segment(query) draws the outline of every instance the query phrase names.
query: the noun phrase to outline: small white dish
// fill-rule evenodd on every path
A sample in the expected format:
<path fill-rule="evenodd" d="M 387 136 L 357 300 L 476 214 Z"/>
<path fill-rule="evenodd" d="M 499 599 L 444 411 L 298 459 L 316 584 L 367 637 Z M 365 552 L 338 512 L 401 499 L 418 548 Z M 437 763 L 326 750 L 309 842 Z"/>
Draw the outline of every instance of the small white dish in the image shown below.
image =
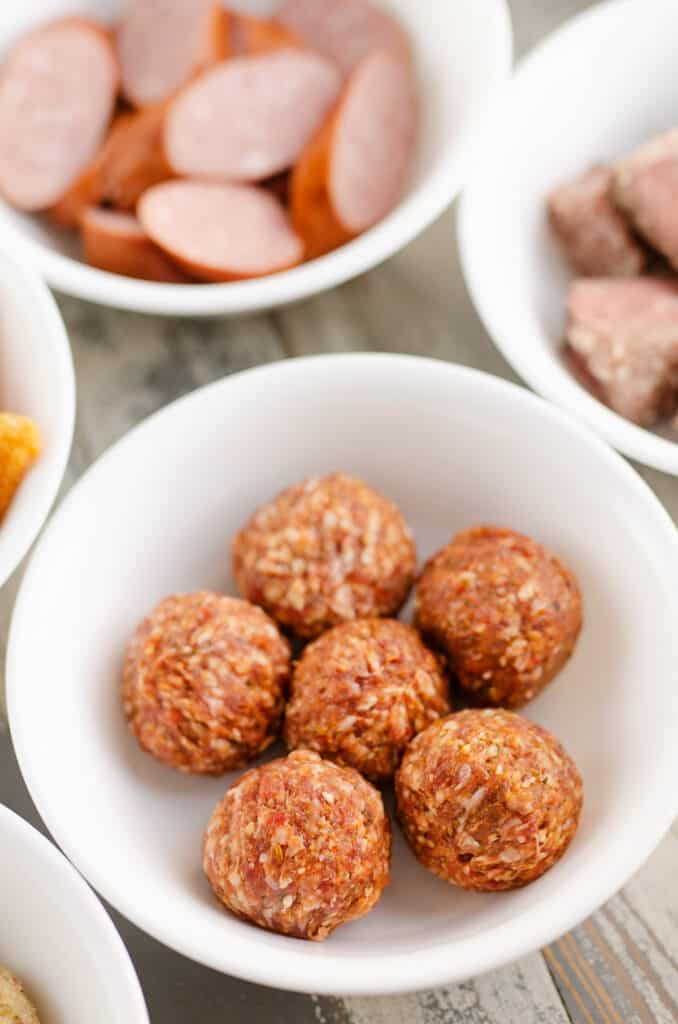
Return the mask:
<path fill-rule="evenodd" d="M 362 273 L 393 255 L 429 225 L 456 196 L 463 184 L 473 145 L 491 106 L 509 77 L 512 58 L 511 22 L 506 0 L 456 0 L 452 3 L 421 3 L 417 0 L 377 0 L 400 16 L 415 43 L 420 76 L 422 127 L 412 182 L 400 205 L 374 229 L 334 253 L 284 273 L 252 281 L 211 285 L 173 285 L 141 281 L 110 274 L 88 266 L 77 259 L 77 244 L 71 234 L 48 228 L 43 219 L 21 215 L 0 199 L 0 232 L 10 246 L 22 248 L 49 284 L 60 291 L 111 306 L 152 313 L 193 316 L 243 313 L 283 305 L 336 286 Z M 120 12 L 123 0 L 5 0 L 0 6 L 0 53 L 31 26 L 76 10 L 111 20 Z M 238 0 L 232 5 L 262 14 L 274 11 L 276 0 Z"/>
<path fill-rule="evenodd" d="M 0 934 L 0 962 L 19 978 L 45 1024 L 150 1024 L 144 998 L 131 961 L 113 924 L 93 892 L 58 850 L 35 829 L 0 804 L 0 904 L 2 911 Z"/>
<path fill-rule="evenodd" d="M 678 443 L 624 420 L 588 393 L 565 365 L 560 351 L 565 318 L 565 298 L 569 273 L 546 222 L 543 203 L 552 189 L 593 165 L 628 153 L 644 141 L 678 123 L 678 77 L 676 73 L 676 7 L 673 0 L 607 0 L 571 20 L 545 40 L 520 65 L 481 143 L 459 211 L 459 242 L 464 273 L 474 303 L 492 339 L 517 372 L 540 394 L 570 411 L 626 455 L 661 470 L 678 475 Z"/>
<path fill-rule="evenodd" d="M 48 289 L 32 270 L 4 254 L 0 254 L 0 410 L 28 416 L 39 426 L 44 450 L 21 484 L 0 526 L 0 586 L 4 583 L 27 552 L 45 521 L 62 481 L 71 447 L 75 415 L 75 385 L 70 346 L 61 315 Z"/>
<path fill-rule="evenodd" d="M 678 809 L 676 792 L 678 708 L 675 666 L 678 661 L 678 536 L 664 509 L 634 471 L 591 432 L 528 392 L 484 374 L 435 361 L 387 355 L 353 355 L 284 362 L 225 379 L 183 399 L 145 422 L 110 450 L 77 484 L 51 522 L 25 577 L 12 622 L 7 665 L 10 726 L 22 772 L 40 812 L 63 849 L 101 894 L 137 925 L 188 957 L 227 973 L 279 988 L 325 993 L 371 993 L 413 990 L 474 976 L 542 946 L 578 923 L 624 884 L 660 839 Z M 271 934 L 233 918 L 217 904 L 201 871 L 201 837 L 210 813 L 231 779 L 184 777 L 141 753 L 128 731 L 120 708 L 119 679 L 126 640 L 145 612 L 167 593 L 208 587 L 234 592 L 229 563 L 229 540 L 257 506 L 294 481 L 339 469 L 361 476 L 398 502 L 413 527 L 422 560 L 462 528 L 481 522 L 508 525 L 531 534 L 563 556 L 577 574 L 584 594 L 585 628 L 573 660 L 526 712 L 557 733 L 580 765 L 587 795 L 580 830 L 563 860 L 537 883 L 513 894 L 464 894 L 418 866 L 395 827 L 393 880 L 374 912 L 318 945 Z"/>

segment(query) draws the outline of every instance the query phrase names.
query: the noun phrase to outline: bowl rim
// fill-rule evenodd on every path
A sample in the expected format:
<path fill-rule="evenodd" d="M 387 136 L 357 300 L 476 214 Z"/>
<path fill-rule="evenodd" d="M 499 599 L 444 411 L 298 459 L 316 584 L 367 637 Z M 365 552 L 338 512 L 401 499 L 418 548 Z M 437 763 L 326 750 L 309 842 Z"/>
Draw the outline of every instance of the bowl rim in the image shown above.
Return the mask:
<path fill-rule="evenodd" d="M 42 344 L 51 348 L 57 371 L 52 383 L 52 390 L 61 396 L 63 407 L 63 419 L 55 436 L 50 439 L 51 469 L 39 496 L 26 517 L 26 526 L 20 529 L 20 542 L 0 554 L 0 587 L 6 582 L 30 549 L 48 517 L 64 477 L 72 446 L 76 412 L 76 388 L 74 367 L 70 343 L 64 322 L 53 295 L 35 271 L 24 261 L 2 250 L 0 262 L 10 268 L 15 281 L 20 282 L 20 290 L 16 292 L 22 307 L 29 307 L 31 319 L 42 327 Z"/>
<path fill-rule="evenodd" d="M 537 419 L 547 419 L 588 449 L 646 505 L 648 524 L 663 549 L 662 565 L 673 580 L 678 572 L 678 532 L 657 497 L 631 466 L 585 426 L 522 387 L 474 369 L 420 357 L 370 353 L 313 356 L 270 364 L 229 376 L 189 394 L 149 417 L 110 448 L 69 492 L 34 553 L 16 602 L 10 629 L 7 654 L 7 693 L 10 727 L 19 764 L 32 797 L 59 844 L 96 889 L 127 918 L 162 943 L 197 962 L 248 981 L 292 991 L 334 995 L 368 995 L 403 993 L 458 981 L 504 965 L 554 941 L 607 901 L 645 861 L 670 827 L 678 809 L 678 793 L 643 803 L 633 824 L 616 850 L 615 858 L 586 885 L 572 890 L 553 914 L 553 900 L 540 900 L 519 916 L 523 926 L 516 935 L 516 918 L 454 942 L 443 942 L 418 954 L 343 955 L 334 959 L 328 949 L 309 957 L 304 944 L 291 942 L 273 957 L 261 958 L 257 928 L 230 945 L 208 949 L 193 936 L 178 936 L 126 897 L 124 886 L 117 886 L 87 853 L 82 854 L 51 806 L 49 787 L 44 785 L 44 776 L 34 770 L 27 717 L 20 712 L 21 650 L 30 629 L 33 580 L 39 580 L 42 558 L 60 521 L 91 472 L 98 472 L 135 442 L 136 436 L 175 410 L 201 401 L 205 392 L 236 387 L 244 380 L 263 383 L 274 377 L 277 385 L 324 362 L 329 380 L 338 368 L 356 375 L 367 366 L 396 368 L 404 375 L 427 374 L 446 375 L 482 392 L 490 404 L 495 396 L 531 409 Z M 670 779 L 678 768 L 678 747 L 662 750 L 662 777 Z"/>
<path fill-rule="evenodd" d="M 97 896 L 86 881 L 52 842 L 22 817 L 0 802 L 0 834 L 17 836 L 17 847 L 29 847 L 37 860 L 46 865 L 45 870 L 53 875 L 63 889 L 68 889 L 82 917 L 87 923 L 89 936 L 96 934 L 98 946 L 106 945 L 106 956 L 109 961 L 115 961 L 116 983 L 123 983 L 129 999 L 128 1011 L 133 1009 L 133 1018 L 126 1018 L 130 1024 L 150 1024 L 148 1012 L 141 986 L 130 956 L 112 920 Z M 110 962 L 108 970 L 113 966 Z"/>
<path fill-rule="evenodd" d="M 476 312 L 490 338 L 512 367 L 531 388 L 581 420 L 622 453 L 648 466 L 678 476 L 678 443 L 638 426 L 616 413 L 590 394 L 564 367 L 562 373 L 554 367 L 551 356 L 523 345 L 520 333 L 507 328 L 502 315 L 494 309 L 492 287 L 486 285 L 483 267 L 486 250 L 487 231 L 483 226 L 483 196 L 491 185 L 490 177 L 481 170 L 489 165 L 483 157 L 493 145 L 496 128 L 509 120 L 526 81 L 543 73 L 551 55 L 567 47 L 576 48 L 578 36 L 590 27 L 611 17 L 623 17 L 626 11 L 639 9 L 633 0 L 604 0 L 592 7 L 572 16 L 545 37 L 518 64 L 502 98 L 495 108 L 476 152 L 474 165 L 479 175 L 469 174 L 469 182 L 461 197 L 457 214 L 457 237 L 462 273 Z M 670 0 L 648 0 L 648 4 L 666 7 Z"/>
<path fill-rule="evenodd" d="M 384 262 L 415 238 L 450 205 L 462 187 L 486 118 L 510 75 L 513 59 L 513 30 L 508 0 L 482 0 L 489 8 L 485 46 L 488 52 L 488 96 L 477 126 L 471 130 L 462 157 L 446 154 L 437 164 L 428 181 L 403 201 L 381 222 L 372 229 L 334 252 L 288 271 L 248 281 L 213 284 L 176 285 L 136 280 L 100 270 L 54 250 L 12 226 L 6 228 L 7 234 L 49 284 L 58 291 L 106 306 L 140 312 L 178 316 L 206 316 L 243 314 L 283 306 L 336 287 Z"/>

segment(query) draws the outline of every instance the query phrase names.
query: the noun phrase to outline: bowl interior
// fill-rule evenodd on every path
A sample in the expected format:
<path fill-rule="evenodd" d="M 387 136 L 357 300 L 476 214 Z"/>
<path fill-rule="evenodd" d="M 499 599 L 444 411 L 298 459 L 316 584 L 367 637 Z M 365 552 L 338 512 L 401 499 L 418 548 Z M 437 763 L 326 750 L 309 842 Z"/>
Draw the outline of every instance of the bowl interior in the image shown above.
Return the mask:
<path fill-rule="evenodd" d="M 542 394 L 572 410 L 625 453 L 670 472 L 678 472 L 678 445 L 625 421 L 592 397 L 574 378 L 561 358 L 568 270 L 545 220 L 544 203 L 551 190 L 594 164 L 613 160 L 678 122 L 678 80 L 675 74 L 675 5 L 669 0 L 651 0 L 639 5 L 630 0 L 611 0 L 572 20 L 548 39 L 520 66 L 485 140 L 461 209 L 460 238 L 464 271 L 477 307 L 496 343 L 521 375 Z"/>
<path fill-rule="evenodd" d="M 0 583 L 4 582 L 28 549 L 45 519 L 59 487 L 70 449 L 75 409 L 73 371 L 69 345 L 64 326 L 56 305 L 46 288 L 38 279 L 3 255 L 0 259 L 0 410 L 29 416 L 39 425 L 44 451 L 23 482 L 3 520 L 0 530 Z"/>
<path fill-rule="evenodd" d="M 230 378 L 177 403 L 126 437 L 78 484 L 52 522 L 24 582 L 11 631 L 8 676 L 11 727 L 22 770 L 41 813 L 67 853 L 107 899 L 160 940 L 217 969 L 276 986 L 320 992 L 372 992 L 420 987 L 474 974 L 539 946 L 592 910 L 634 871 L 668 824 L 676 804 L 671 779 L 678 700 L 675 684 L 676 540 L 670 521 L 647 488 L 617 456 L 526 392 L 480 374 L 423 360 L 360 356 L 303 360 Z M 119 707 L 118 684 L 125 640 L 144 613 L 165 594 L 204 586 L 234 592 L 229 569 L 229 539 L 255 508 L 293 480 L 341 469 L 362 476 L 398 502 L 414 529 L 422 559 L 462 528 L 479 522 L 507 524 L 533 535 L 562 555 L 580 577 L 587 621 L 576 655 L 558 680 L 528 710 L 529 715 L 555 730 L 581 765 L 587 797 L 580 832 L 564 860 L 534 886 L 508 895 L 470 895 L 449 887 L 418 866 L 396 830 L 393 879 L 375 913 L 340 930 L 324 945 L 307 944 L 259 931 L 221 911 L 200 871 L 200 842 L 206 821 L 229 781 L 183 777 L 141 754 L 128 733 Z"/>
<path fill-rule="evenodd" d="M 226 285 L 175 286 L 138 281 L 104 273 L 79 262 L 77 240 L 72 233 L 48 227 L 43 218 L 22 215 L 0 200 L 0 230 L 26 247 L 52 285 L 85 298 L 144 310 L 169 313 L 224 312 L 257 308 L 292 300 L 342 281 L 385 258 L 414 236 L 450 202 L 461 186 L 463 170 L 473 138 L 499 85 L 508 73 L 510 62 L 510 24 L 505 0 L 458 0 L 453 4 L 420 4 L 414 0 L 378 0 L 385 8 L 393 10 L 402 20 L 415 43 L 421 90 L 421 134 L 410 185 L 399 207 L 372 231 L 327 257 L 271 278 Z M 0 52 L 31 26 L 76 10 L 112 21 L 121 12 L 124 0 L 7 0 L 0 8 Z M 237 0 L 232 6 L 268 14 L 278 6 L 277 0 Z"/>
<path fill-rule="evenodd" d="M 44 1024 L 146 1024 L 148 1019 L 139 985 L 123 945 L 107 915 L 89 888 L 54 847 L 35 830 L 0 804 L 0 897 L 2 904 L 2 926 L 0 930 L 0 962 L 20 977 Z"/>

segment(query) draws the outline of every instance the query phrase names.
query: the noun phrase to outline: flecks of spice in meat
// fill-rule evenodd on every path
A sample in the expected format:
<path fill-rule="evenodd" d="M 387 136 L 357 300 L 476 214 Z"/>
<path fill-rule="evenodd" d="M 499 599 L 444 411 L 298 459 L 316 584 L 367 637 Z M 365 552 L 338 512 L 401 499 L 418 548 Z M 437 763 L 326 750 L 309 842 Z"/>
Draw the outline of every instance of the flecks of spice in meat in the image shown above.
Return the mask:
<path fill-rule="evenodd" d="M 460 685 L 480 703 L 517 708 L 534 698 L 553 678 L 571 656 L 582 625 L 581 597 L 575 577 L 560 560 L 534 541 L 511 530 L 492 527 L 478 527 L 459 534 L 426 564 L 418 585 L 416 599 L 416 622 L 426 637 L 446 653 Z"/>
<path fill-rule="evenodd" d="M 314 478 L 285 491 L 255 514 L 233 543 L 233 572 L 242 595 L 264 607 L 275 619 L 302 637 L 313 637 L 341 622 L 362 618 L 395 614 L 406 600 L 416 573 L 416 553 L 412 534 L 397 507 L 361 481 L 339 473 L 325 478 Z"/>
<path fill-rule="evenodd" d="M 123 675 L 123 706 L 131 729 L 144 749 L 180 771 L 217 775 L 246 764 L 272 744 L 280 730 L 285 690 L 290 674 L 290 648 L 273 621 L 261 609 L 239 599 L 207 592 L 169 597 L 163 601 L 139 627 L 129 644 Z"/>
<path fill-rule="evenodd" d="M 495 709 L 469 709 L 442 719 L 417 736 L 409 746 L 396 777 L 398 813 L 406 838 L 420 862 L 439 876 L 464 888 L 493 891 L 519 887 L 539 877 L 561 857 L 576 832 L 583 799 L 582 783 L 575 764 L 552 733 L 512 712 Z"/>
<path fill-rule="evenodd" d="M 212 816 L 204 840 L 203 867 L 218 898 L 237 915 L 270 930 L 302 938 L 323 940 L 338 926 L 370 912 L 389 880 L 391 831 L 380 793 L 356 772 L 321 759 L 315 752 L 299 751 L 248 772 L 230 788 Z"/>
<path fill-rule="evenodd" d="M 409 741 L 429 724 L 450 711 L 447 680 L 436 657 L 426 648 L 415 628 L 394 620 L 370 619 L 340 625 L 313 641 L 304 651 L 294 671 L 290 700 L 285 716 L 285 739 L 290 748 L 303 747 L 316 750 L 324 756 L 356 769 L 376 782 L 392 776 Z"/>

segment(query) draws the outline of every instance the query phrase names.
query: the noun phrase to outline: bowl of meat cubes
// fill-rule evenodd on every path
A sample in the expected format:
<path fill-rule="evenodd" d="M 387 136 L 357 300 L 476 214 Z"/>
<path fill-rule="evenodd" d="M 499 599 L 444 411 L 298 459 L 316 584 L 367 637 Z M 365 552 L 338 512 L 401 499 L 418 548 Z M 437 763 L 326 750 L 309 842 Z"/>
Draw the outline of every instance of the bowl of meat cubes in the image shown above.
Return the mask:
<path fill-rule="evenodd" d="M 452 5 L 421 5 L 410 0 L 279 0 L 263 3 L 214 0 L 90 0 L 75 7 L 67 0 L 6 3 L 0 13 L 0 226 L 5 237 L 23 248 L 53 287 L 81 297 L 124 308 L 179 315 L 236 313 L 284 304 L 341 283 L 386 259 L 424 229 L 451 201 L 462 186 L 472 144 L 511 68 L 511 29 L 506 0 L 462 0 Z"/>
<path fill-rule="evenodd" d="M 652 0 L 642 5 L 622 0 L 599 5 L 569 22 L 538 47 L 519 68 L 488 136 L 460 211 L 460 243 L 465 274 L 473 300 L 491 336 L 515 369 L 530 385 L 580 418 L 626 455 L 666 472 L 678 473 L 678 95 L 674 66 L 675 6 L 667 0 Z"/>

